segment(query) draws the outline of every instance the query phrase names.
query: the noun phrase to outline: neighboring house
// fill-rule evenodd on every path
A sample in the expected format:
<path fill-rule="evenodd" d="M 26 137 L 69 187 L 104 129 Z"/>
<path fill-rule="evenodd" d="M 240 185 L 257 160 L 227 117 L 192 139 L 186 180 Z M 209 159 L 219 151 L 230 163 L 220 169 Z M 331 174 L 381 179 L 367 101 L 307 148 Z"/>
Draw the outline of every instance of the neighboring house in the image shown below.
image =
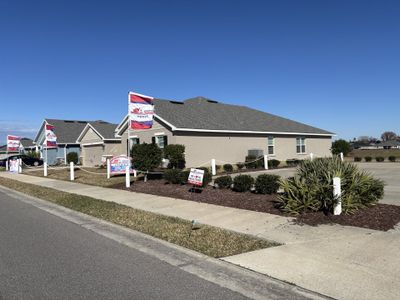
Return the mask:
<path fill-rule="evenodd" d="M 28 138 L 21 138 L 20 142 L 21 144 L 21 146 L 19 151 L 9 152 L 7 150 L 7 145 L 0 146 L 0 159 L 6 158 L 7 157 L 11 155 L 18 154 L 25 154 L 29 151 L 36 151 L 36 147 L 33 143 L 33 140 Z"/>
<path fill-rule="evenodd" d="M 90 121 L 68 120 L 49 119 L 45 119 L 42 123 L 34 140 L 34 142 L 38 147 L 42 158 L 47 161 L 49 165 L 54 165 L 58 163 L 66 163 L 67 157 L 68 152 L 75 152 L 80 156 L 80 146 L 78 142 L 77 144 L 77 139 L 88 122 L 92 122 Z M 45 124 L 47 123 L 55 126 L 54 132 L 57 137 L 57 148 L 50 148 L 46 150 L 43 145 L 45 142 Z M 93 121 L 94 122 L 103 122 L 101 121 Z"/>
<path fill-rule="evenodd" d="M 386 141 L 379 144 L 379 148 L 382 149 L 400 149 L 400 142 L 395 140 L 388 140 L 390 141 Z"/>
<path fill-rule="evenodd" d="M 105 163 L 107 157 L 110 157 L 118 155 L 125 154 L 125 152 L 121 145 L 121 137 L 115 137 L 115 130 L 118 125 L 105 122 L 88 122 L 80 134 L 76 141 L 81 145 L 81 161 L 84 166 L 97 166 Z"/>
<path fill-rule="evenodd" d="M 317 157 L 331 156 L 331 140 L 333 133 L 284 118 L 243 106 L 231 105 L 200 97 L 196 97 L 182 102 L 158 99 L 154 99 L 154 107 L 155 111 L 153 128 L 146 130 L 137 130 L 128 137 L 128 115 L 123 119 L 116 129 L 116 136 L 122 138 L 122 144 L 127 154 L 132 145 L 138 143 L 155 143 L 162 148 L 167 144 L 182 144 L 186 146 L 185 154 L 188 167 L 195 167 L 209 162 L 212 158 L 217 159 L 218 165 L 224 162 L 235 163 L 244 161 L 249 151 L 255 149 L 259 153 L 268 154 L 270 158 L 282 161 L 294 158 L 300 159 L 307 158 L 311 152 Z"/>

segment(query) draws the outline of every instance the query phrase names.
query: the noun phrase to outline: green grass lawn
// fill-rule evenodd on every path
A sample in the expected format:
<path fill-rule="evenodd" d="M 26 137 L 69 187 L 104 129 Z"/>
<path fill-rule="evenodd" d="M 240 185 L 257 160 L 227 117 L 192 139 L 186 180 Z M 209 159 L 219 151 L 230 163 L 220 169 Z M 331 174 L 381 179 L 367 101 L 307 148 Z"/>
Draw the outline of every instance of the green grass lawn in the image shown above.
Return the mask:
<path fill-rule="evenodd" d="M 374 158 L 379 156 L 383 157 L 387 160 L 388 156 L 394 156 L 398 158 L 400 158 L 400 149 L 368 149 L 364 150 L 356 149 L 351 152 L 350 152 L 348 156 L 351 157 L 361 157 L 363 158 L 369 156 L 373 158 L 373 160 L 375 160 Z"/>
<path fill-rule="evenodd" d="M 0 185 L 4 186 L 23 193 L 49 201 L 76 211 L 132 229 L 202 253 L 212 257 L 224 257 L 279 245 L 279 244 L 251 236 L 233 232 L 219 228 L 206 225 L 202 225 L 196 230 L 192 230 L 191 222 L 181 219 L 138 210 L 124 205 L 60 191 L 50 188 L 38 186 L 0 177 Z"/>

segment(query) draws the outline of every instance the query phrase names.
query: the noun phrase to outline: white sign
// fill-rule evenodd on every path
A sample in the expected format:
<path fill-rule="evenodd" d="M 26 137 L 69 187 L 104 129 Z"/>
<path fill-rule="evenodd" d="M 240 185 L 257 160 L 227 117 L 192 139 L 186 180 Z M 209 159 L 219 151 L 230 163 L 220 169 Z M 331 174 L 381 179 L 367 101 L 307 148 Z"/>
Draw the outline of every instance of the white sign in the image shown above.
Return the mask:
<path fill-rule="evenodd" d="M 117 156 L 110 159 L 110 173 L 113 174 L 125 174 L 126 172 L 126 167 L 130 167 L 131 165 L 130 158 L 124 155 L 120 155 L 122 156 Z M 131 172 L 133 171 L 132 169 Z"/>
<path fill-rule="evenodd" d="M 13 159 L 9 161 L 9 171 L 14 173 L 18 173 L 18 161 L 17 159 Z"/>
<path fill-rule="evenodd" d="M 203 184 L 204 170 L 199 169 L 191 168 L 190 173 L 188 178 L 188 182 L 194 185 L 202 186 Z"/>

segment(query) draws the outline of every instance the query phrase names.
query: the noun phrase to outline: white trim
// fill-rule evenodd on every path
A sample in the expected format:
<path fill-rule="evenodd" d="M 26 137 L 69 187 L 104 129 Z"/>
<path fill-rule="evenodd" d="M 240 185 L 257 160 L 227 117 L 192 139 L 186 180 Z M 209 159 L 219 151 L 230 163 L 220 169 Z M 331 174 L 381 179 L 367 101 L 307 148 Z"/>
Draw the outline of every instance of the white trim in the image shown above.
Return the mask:
<path fill-rule="evenodd" d="M 296 154 L 300 155 L 304 155 L 307 154 L 307 149 L 306 138 L 303 136 L 299 136 L 301 137 L 296 137 Z M 303 146 L 304 146 L 304 150 L 306 151 L 302 152 L 297 152 L 297 148 L 299 146 L 301 151 L 302 147 Z M 297 145 L 297 140 L 300 139 L 300 143 L 301 144 Z M 304 139 L 304 144 L 301 143 L 301 139 Z"/>
<path fill-rule="evenodd" d="M 95 142 L 91 143 L 87 143 L 81 144 L 81 146 L 85 146 L 100 145 L 104 145 L 104 142 Z"/>
<path fill-rule="evenodd" d="M 139 138 L 138 135 L 133 135 L 135 136 L 129 136 L 129 139 Z"/>
<path fill-rule="evenodd" d="M 270 136 L 267 137 L 267 151 L 266 151 L 268 156 L 275 156 L 275 136 L 270 135 Z M 273 153 L 269 153 L 269 147 L 272 146 L 273 148 Z M 272 145 L 269 145 L 269 139 L 272 138 Z"/>
<path fill-rule="evenodd" d="M 89 129 L 90 127 L 103 141 L 104 139 L 104 137 L 89 123 L 87 123 L 82 131 L 78 137 L 76 141 L 77 143 L 81 143 L 80 142 L 83 137 L 87 132 Z"/>
<path fill-rule="evenodd" d="M 153 134 L 155 135 L 153 136 L 165 136 L 166 135 L 165 132 L 158 132 Z"/>

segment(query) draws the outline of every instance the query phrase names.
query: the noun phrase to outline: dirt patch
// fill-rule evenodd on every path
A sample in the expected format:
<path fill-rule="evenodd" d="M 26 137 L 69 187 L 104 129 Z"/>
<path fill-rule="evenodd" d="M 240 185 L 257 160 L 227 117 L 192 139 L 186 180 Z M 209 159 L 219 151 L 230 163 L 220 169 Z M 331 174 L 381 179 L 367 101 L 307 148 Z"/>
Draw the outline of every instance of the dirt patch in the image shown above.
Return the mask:
<path fill-rule="evenodd" d="M 300 215 L 296 218 L 296 223 L 301 224 L 305 224 L 315 226 L 322 224 L 327 224 L 334 223 L 342 225 L 359 227 L 377 230 L 386 231 L 392 229 L 396 224 L 400 222 L 400 206 L 397 206 L 385 204 L 378 204 L 368 208 L 361 209 L 351 214 L 344 214 L 337 216 L 330 214 L 325 214 L 322 212 L 308 213 Z"/>

